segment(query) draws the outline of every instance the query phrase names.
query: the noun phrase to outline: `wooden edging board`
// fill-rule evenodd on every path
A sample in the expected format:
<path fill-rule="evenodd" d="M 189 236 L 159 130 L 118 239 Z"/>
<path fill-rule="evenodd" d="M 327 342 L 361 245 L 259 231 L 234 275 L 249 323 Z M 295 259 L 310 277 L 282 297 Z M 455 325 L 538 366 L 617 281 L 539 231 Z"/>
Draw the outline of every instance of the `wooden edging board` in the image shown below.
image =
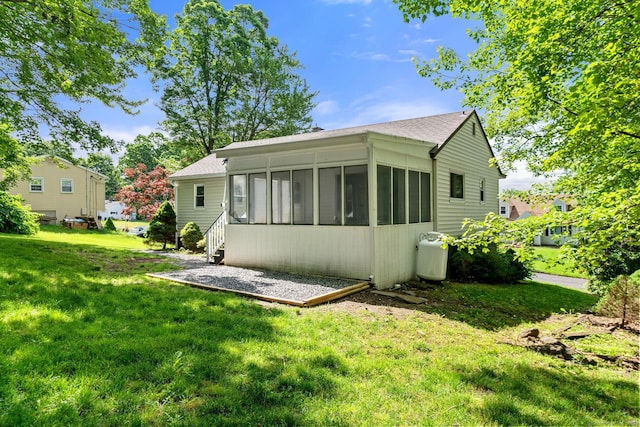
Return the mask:
<path fill-rule="evenodd" d="M 248 292 L 210 285 L 174 278 L 152 273 L 148 273 L 145 275 L 152 277 L 171 281 L 188 285 L 194 287 L 202 289 L 229 292 L 254 298 L 270 302 L 276 302 L 301 307 L 309 307 L 328 302 L 360 291 L 370 287 L 370 282 L 363 282 L 322 295 L 303 301 L 293 300 Z"/>

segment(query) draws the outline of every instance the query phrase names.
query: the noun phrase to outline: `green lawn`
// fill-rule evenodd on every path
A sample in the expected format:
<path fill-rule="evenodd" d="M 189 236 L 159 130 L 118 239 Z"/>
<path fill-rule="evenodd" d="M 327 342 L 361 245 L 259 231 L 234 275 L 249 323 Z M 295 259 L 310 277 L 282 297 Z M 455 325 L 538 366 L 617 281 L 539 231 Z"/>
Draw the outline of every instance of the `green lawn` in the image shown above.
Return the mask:
<path fill-rule="evenodd" d="M 552 313 L 568 313 L 586 310 L 596 301 L 592 295 L 553 286 L 533 283 L 514 286 L 448 284 L 433 291 L 429 304 L 420 310 L 391 311 L 382 306 L 370 309 L 351 303 L 348 310 L 340 302 L 307 309 L 258 302 L 229 294 L 204 291 L 150 278 L 143 273 L 170 269 L 172 265 L 153 255 L 137 252 L 141 240 L 120 234 L 69 232 L 51 228 L 34 237 L 0 235 L 0 426 L 141 425 L 338 425 L 636 425 L 639 414 L 637 374 L 612 366 L 593 366 L 570 363 L 505 344 L 524 329 L 538 324 Z M 611 343 L 592 342 L 588 345 L 612 347 Z"/>
<path fill-rule="evenodd" d="M 533 262 L 532 269 L 535 271 L 545 273 L 571 277 L 587 278 L 587 275 L 583 272 L 578 270 L 570 259 L 567 259 L 559 248 L 551 247 L 535 247 L 534 250 L 536 258 Z"/>

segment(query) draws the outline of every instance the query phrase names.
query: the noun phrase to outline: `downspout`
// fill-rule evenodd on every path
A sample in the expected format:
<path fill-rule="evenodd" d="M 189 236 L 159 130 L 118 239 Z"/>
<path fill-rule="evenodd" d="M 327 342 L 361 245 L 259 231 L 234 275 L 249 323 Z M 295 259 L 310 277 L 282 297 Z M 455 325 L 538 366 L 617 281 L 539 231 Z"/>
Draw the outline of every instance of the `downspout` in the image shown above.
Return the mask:
<path fill-rule="evenodd" d="M 439 195 L 438 190 L 438 176 L 437 161 L 434 157 L 432 160 L 432 169 L 433 173 L 432 188 L 431 196 L 433 205 L 432 213 L 433 225 L 433 231 L 438 231 L 438 219 L 439 215 L 438 204 Z"/>

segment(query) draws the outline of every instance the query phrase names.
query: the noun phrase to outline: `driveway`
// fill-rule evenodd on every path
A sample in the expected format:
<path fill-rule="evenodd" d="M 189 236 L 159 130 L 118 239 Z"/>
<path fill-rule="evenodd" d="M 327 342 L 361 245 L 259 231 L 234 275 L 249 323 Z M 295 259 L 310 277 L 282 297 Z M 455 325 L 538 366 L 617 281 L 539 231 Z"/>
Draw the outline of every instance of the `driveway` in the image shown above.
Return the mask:
<path fill-rule="evenodd" d="M 588 282 L 586 279 L 569 277 L 553 275 L 544 273 L 534 273 L 532 279 L 533 280 L 539 282 L 552 284 L 579 290 L 584 292 L 588 292 L 587 287 Z"/>

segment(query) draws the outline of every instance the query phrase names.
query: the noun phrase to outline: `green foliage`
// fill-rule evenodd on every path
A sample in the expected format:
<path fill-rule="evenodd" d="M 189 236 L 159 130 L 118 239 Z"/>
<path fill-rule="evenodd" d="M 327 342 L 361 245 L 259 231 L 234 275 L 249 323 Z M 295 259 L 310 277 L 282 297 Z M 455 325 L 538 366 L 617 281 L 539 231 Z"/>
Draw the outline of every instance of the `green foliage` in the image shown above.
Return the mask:
<path fill-rule="evenodd" d="M 640 56 L 628 53 L 640 51 L 640 25 L 637 2 L 600 0 L 551 0 L 507 2 L 496 0 L 473 2 L 461 0 L 396 0 L 407 19 L 446 15 L 479 21 L 478 27 L 468 29 L 468 35 L 477 45 L 476 51 L 463 56 L 448 48 L 440 48 L 438 58 L 418 65 L 420 73 L 442 88 L 459 88 L 465 95 L 464 104 L 486 112 L 486 131 L 500 153 L 502 166 L 521 159 L 535 173 L 559 175 L 551 189 L 545 189 L 546 194 L 568 194 L 575 201 L 573 210 L 566 214 L 562 225 L 570 225 L 582 232 L 583 237 L 575 252 L 576 264 L 597 275 L 600 264 L 607 263 L 607 257 L 623 250 L 622 259 L 634 258 L 640 244 L 640 82 L 637 72 L 640 67 Z M 519 221 L 507 227 L 512 233 L 532 235 L 530 225 L 537 225 L 537 233 L 557 223 L 558 215 L 551 212 L 529 224 Z M 528 244 L 526 238 L 518 243 Z"/>
<path fill-rule="evenodd" d="M 115 225 L 110 217 L 108 217 L 103 226 L 104 229 L 108 231 L 113 231 L 113 232 L 117 231 Z"/>
<path fill-rule="evenodd" d="M 613 281 L 596 307 L 596 312 L 601 315 L 612 317 L 621 318 L 621 324 L 623 325 L 629 322 L 637 322 L 640 318 L 640 269 L 629 275 L 620 275 Z"/>
<path fill-rule="evenodd" d="M 147 60 L 163 41 L 164 19 L 152 13 L 147 1 L 131 0 L 35 0 L 30 1 L 0 1 L 0 118 L 0 137 L 1 141 L 0 168 L 5 169 L 10 162 L 13 173 L 3 179 L 14 177 L 13 172 L 23 167 L 22 173 L 28 175 L 25 153 L 27 147 L 32 146 L 35 150 L 46 149 L 52 146 L 41 139 L 40 130 L 45 129 L 51 140 L 60 148 L 74 144 L 84 149 L 114 149 L 118 143 L 103 134 L 97 121 L 87 122 L 81 117 L 79 105 L 90 100 L 97 100 L 108 106 L 118 107 L 128 113 L 133 113 L 143 102 L 127 100 L 122 92 L 126 81 L 137 76 L 137 67 Z"/>
<path fill-rule="evenodd" d="M 160 205 L 150 222 L 147 231 L 147 239 L 151 242 L 158 242 L 163 244 L 162 250 L 166 249 L 166 244 L 175 242 L 176 224 L 176 214 L 170 202 L 166 201 Z"/>
<path fill-rule="evenodd" d="M 531 273 L 524 263 L 516 259 L 515 253 L 511 248 L 504 251 L 499 249 L 497 245 L 491 244 L 481 250 L 472 251 L 466 248 L 459 248 L 455 246 L 449 248 L 449 253 L 448 276 L 450 280 L 465 282 L 497 283 L 502 284 L 513 284 L 525 279 L 531 277 Z"/>
<path fill-rule="evenodd" d="M 0 190 L 0 233 L 25 234 L 31 235 L 37 233 L 39 227 L 38 218 L 38 214 L 32 212 L 30 207 L 21 204 L 22 198 L 16 195 L 12 195 Z"/>
<path fill-rule="evenodd" d="M 183 246 L 189 250 L 194 252 L 199 251 L 200 248 L 198 244 L 203 238 L 203 235 L 198 225 L 194 222 L 188 222 L 183 228 L 180 232 L 180 238 Z"/>
<path fill-rule="evenodd" d="M 296 72 L 302 67 L 294 55 L 275 38 L 267 35 L 268 21 L 262 12 L 254 10 L 250 5 L 239 4 L 227 11 L 216 0 L 189 0 L 182 13 L 176 17 L 176 29 L 170 34 L 168 46 L 163 52 L 164 58 L 153 65 L 150 70 L 155 81 L 164 83 L 160 106 L 166 116 L 163 126 L 174 139 L 174 144 L 191 155 L 195 152 L 201 158 L 237 139 L 249 139 L 290 134 L 311 127 L 310 112 L 314 105 L 312 100 L 316 93 L 310 93 L 307 84 Z"/>

